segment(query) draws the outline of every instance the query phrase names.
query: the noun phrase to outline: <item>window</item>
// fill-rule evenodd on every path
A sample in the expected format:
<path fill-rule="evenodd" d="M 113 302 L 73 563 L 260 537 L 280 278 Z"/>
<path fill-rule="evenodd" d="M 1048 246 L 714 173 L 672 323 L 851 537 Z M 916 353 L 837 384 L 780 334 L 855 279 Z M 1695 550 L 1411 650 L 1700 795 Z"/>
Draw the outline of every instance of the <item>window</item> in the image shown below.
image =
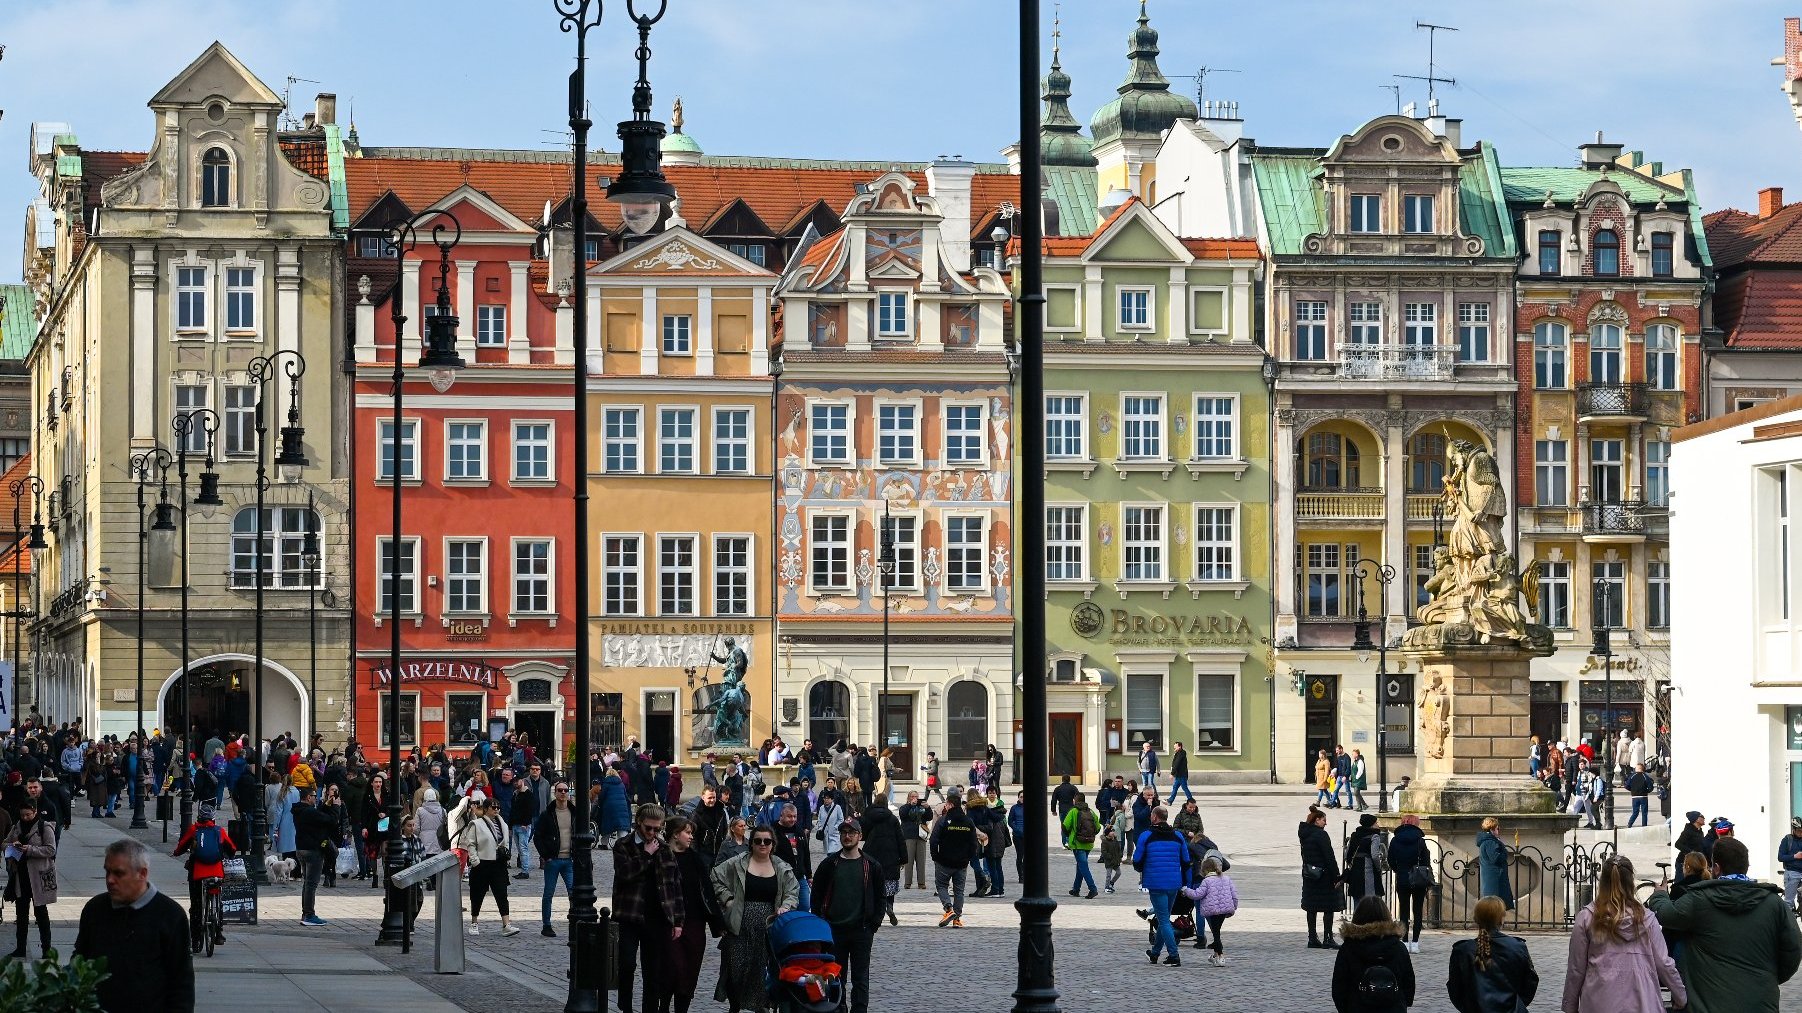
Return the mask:
<path fill-rule="evenodd" d="M 1162 444 L 1163 398 L 1157 395 L 1127 395 L 1122 397 L 1122 458 L 1160 461 L 1164 456 Z"/>
<path fill-rule="evenodd" d="M 1047 505 L 1046 510 L 1046 580 L 1081 581 L 1086 577 L 1086 507 L 1082 505 Z"/>
<path fill-rule="evenodd" d="M 356 237 L 356 244 L 357 256 L 367 258 L 392 257 L 394 250 L 387 236 L 383 234 L 361 234 Z"/>
<path fill-rule="evenodd" d="M 1195 550 L 1194 579 L 1198 581 L 1234 581 L 1238 579 L 1237 556 L 1237 507 L 1232 505 L 1196 505 L 1195 510 Z"/>
<path fill-rule="evenodd" d="M 1413 234 L 1434 233 L 1434 196 L 1426 194 L 1404 196 L 1404 232 Z"/>
<path fill-rule="evenodd" d="M 715 474 L 750 474 L 750 436 L 751 414 L 750 409 L 716 409 L 714 417 L 713 457 Z"/>
<path fill-rule="evenodd" d="M 400 748 L 404 750 L 418 745 L 419 692 L 403 692 L 401 696 L 400 721 Z M 392 693 L 382 692 L 376 694 L 380 699 L 380 715 L 379 748 L 393 748 L 390 741 L 391 730 L 394 726 L 392 703 Z"/>
<path fill-rule="evenodd" d="M 1618 325 L 1600 324 L 1592 328 L 1590 339 L 1590 382 L 1597 384 L 1620 384 L 1622 380 L 1622 330 Z"/>
<path fill-rule="evenodd" d="M 227 319 L 226 327 L 229 332 L 254 332 L 256 325 L 256 271 L 251 268 L 230 267 L 226 269 L 226 286 L 225 299 Z"/>
<path fill-rule="evenodd" d="M 1547 561 L 1540 564 L 1542 569 L 1539 586 L 1538 619 L 1546 626 L 1556 629 L 1571 629 L 1571 564 L 1567 561 Z"/>
<path fill-rule="evenodd" d="M 726 243 L 728 251 L 749 261 L 759 266 L 766 266 L 766 245 L 759 243 Z"/>
<path fill-rule="evenodd" d="M 1488 362 L 1490 358 L 1490 303 L 1459 303 L 1458 308 L 1458 336 L 1459 360 L 1465 362 Z"/>
<path fill-rule="evenodd" d="M 507 306 L 500 304 L 485 304 L 477 307 L 477 347 L 503 347 L 506 342 L 506 320 Z"/>
<path fill-rule="evenodd" d="M 1429 544 L 1418 544 L 1410 547 L 1412 562 L 1412 573 L 1415 592 L 1415 605 L 1416 609 L 1427 604 L 1431 599 L 1431 594 L 1425 586 L 1436 571 L 1434 559 L 1434 546 Z"/>
<path fill-rule="evenodd" d="M 394 605 L 397 594 L 400 606 L 399 613 L 405 615 L 419 615 L 417 595 L 418 546 L 420 541 L 415 537 L 403 538 L 400 544 L 399 577 L 396 581 L 393 563 L 393 538 L 377 537 L 379 587 L 377 611 L 386 616 L 397 614 Z"/>
<path fill-rule="evenodd" d="M 1311 490 L 1320 489 L 1346 489 L 1360 487 L 1360 456 L 1356 446 L 1351 440 L 1335 433 L 1317 432 L 1306 436 L 1306 488 Z"/>
<path fill-rule="evenodd" d="M 481 421 L 452 421 L 446 423 L 446 479 L 456 481 L 482 480 L 486 478 L 485 446 L 486 440 L 486 423 Z"/>
<path fill-rule="evenodd" d="M 512 612 L 516 614 L 546 614 L 552 611 L 552 580 L 551 576 L 553 549 L 553 541 L 546 539 L 518 539 L 513 542 L 513 589 Z"/>
<path fill-rule="evenodd" d="M 1538 234 L 1538 271 L 1541 276 L 1555 276 L 1561 273 L 1561 233 L 1556 230 L 1541 230 Z"/>
<path fill-rule="evenodd" d="M 1566 359 L 1567 331 L 1564 325 L 1553 323 L 1539 323 L 1534 328 L 1534 353 L 1535 385 L 1536 389 L 1564 389 L 1566 385 Z"/>
<path fill-rule="evenodd" d="M 1592 243 L 1593 263 L 1593 273 L 1597 276 L 1618 276 L 1620 272 L 1619 267 L 1619 236 L 1613 229 L 1600 229 L 1595 232 Z"/>
<path fill-rule="evenodd" d="M 1197 711 L 1194 748 L 1199 751 L 1230 751 L 1235 748 L 1236 676 L 1219 674 L 1196 674 L 1196 705 Z"/>
<path fill-rule="evenodd" d="M 1437 303 L 1407 303 L 1404 308 L 1404 344 L 1411 346 L 1423 347 L 1435 345 L 1437 341 Z"/>
<path fill-rule="evenodd" d="M 662 318 L 662 355 L 686 356 L 692 354 L 692 342 L 691 337 L 692 317 L 688 315 L 665 314 Z"/>
<path fill-rule="evenodd" d="M 714 612 L 715 616 L 748 616 L 752 614 L 750 599 L 752 593 L 751 570 L 751 538 L 743 535 L 715 535 L 713 544 Z"/>
<path fill-rule="evenodd" d="M 878 462 L 884 465 L 904 465 L 918 463 L 918 408 L 912 404 L 885 403 L 877 406 L 877 434 Z"/>
<path fill-rule="evenodd" d="M 1045 397 L 1046 455 L 1048 459 L 1081 460 L 1086 457 L 1085 400 L 1083 395 L 1065 394 L 1052 394 Z"/>
<path fill-rule="evenodd" d="M 887 577 L 887 585 L 890 591 L 917 592 L 919 588 L 919 519 L 912 515 L 885 514 L 878 519 L 878 564 L 882 562 L 882 554 L 885 547 L 892 552 L 894 566 L 892 574 Z M 878 576 L 879 586 L 882 578 L 879 572 Z"/>
<path fill-rule="evenodd" d="M 1405 674 L 1391 673 L 1384 676 L 1382 693 L 1386 696 L 1383 709 L 1383 725 L 1385 732 L 1385 751 L 1389 754 L 1411 754 L 1414 749 L 1413 739 L 1414 717 L 1414 676 Z"/>
<path fill-rule="evenodd" d="M 986 746 L 990 739 L 988 713 L 988 693 L 982 682 L 965 680 L 952 684 L 946 691 L 946 707 L 947 759 L 977 758 L 984 755 Z"/>
<path fill-rule="evenodd" d="M 1790 614 L 1790 536 L 1788 519 L 1787 486 L 1788 468 L 1783 468 L 1769 473 L 1775 480 L 1775 501 L 1777 517 L 1776 525 L 1778 541 L 1776 582 L 1780 589 L 1780 618 L 1787 620 Z"/>
<path fill-rule="evenodd" d="M 1164 560 L 1164 509 L 1163 505 L 1133 506 L 1123 506 L 1122 543 L 1122 579 L 1128 581 L 1165 581 Z"/>
<path fill-rule="evenodd" d="M 446 697 L 446 741 L 448 745 L 469 748 L 485 736 L 486 704 L 486 695 L 481 693 L 448 693 Z"/>
<path fill-rule="evenodd" d="M 604 448 L 604 471 L 608 473 L 635 473 L 639 472 L 640 408 L 615 408 L 611 407 L 604 410 L 603 434 Z"/>
<path fill-rule="evenodd" d="M 265 507 L 263 514 L 262 547 L 263 586 L 270 588 L 305 588 L 319 583 L 320 562 L 315 561 L 309 566 L 304 553 L 306 535 L 310 529 L 318 542 L 319 520 L 317 515 L 303 507 Z M 238 510 L 233 519 L 231 586 L 238 588 L 255 588 L 257 572 L 257 516 L 254 506 Z"/>
<path fill-rule="evenodd" d="M 659 615 L 696 615 L 696 580 L 695 538 L 689 536 L 662 536 L 659 540 L 658 573 Z"/>
<path fill-rule="evenodd" d="M 1072 683 L 1077 681 L 1078 669 L 1078 659 L 1069 657 L 1057 659 L 1052 668 L 1051 678 L 1053 682 Z"/>
<path fill-rule="evenodd" d="M 1349 231 L 1356 233 L 1375 233 L 1381 231 L 1380 217 L 1381 207 L 1380 195 L 1368 194 L 1353 194 L 1350 199 L 1350 214 Z"/>
<path fill-rule="evenodd" d="M 973 515 L 949 515 L 943 519 L 946 548 L 946 566 L 945 577 L 947 590 L 954 592 L 975 593 L 986 589 L 986 560 L 987 554 L 986 517 Z"/>
<path fill-rule="evenodd" d="M 1667 278 L 1673 276 L 1674 264 L 1674 234 L 1669 232 L 1654 232 L 1651 238 L 1651 273 L 1653 277 Z"/>
<path fill-rule="evenodd" d="M 1349 343 L 1360 345 L 1381 345 L 1383 336 L 1381 304 L 1374 302 L 1352 302 L 1348 306 L 1349 324 Z"/>
<path fill-rule="evenodd" d="M 1647 440 L 1644 445 L 1645 463 L 1645 495 L 1648 506 L 1663 507 L 1667 505 L 1670 491 L 1670 479 L 1669 464 L 1671 445 L 1669 441 L 1659 440 Z"/>
<path fill-rule="evenodd" d="M 1601 617 L 1600 624 L 1592 621 L 1592 625 L 1604 625 L 1611 629 L 1624 628 L 1625 582 L 1625 562 L 1616 560 L 1592 563 L 1593 596 L 1592 607 Z"/>
<path fill-rule="evenodd" d="M 445 609 L 447 613 L 482 613 L 486 611 L 486 541 L 481 539 L 453 539 L 446 542 L 446 576 Z"/>
<path fill-rule="evenodd" d="M 25 457 L 29 452 L 29 440 L 21 438 L 0 438 L 0 473 L 10 469 L 12 465 Z"/>
<path fill-rule="evenodd" d="M 808 737 L 819 743 L 832 743 L 850 735 L 849 709 L 850 695 L 848 686 L 841 682 L 828 680 L 817 683 L 808 691 Z"/>
<path fill-rule="evenodd" d="M 1671 625 L 1670 562 L 1661 560 L 1647 561 L 1647 628 L 1669 630 Z"/>
<path fill-rule="evenodd" d="M 1442 433 L 1420 432 L 1409 440 L 1408 469 L 1408 491 L 1415 493 L 1440 493 L 1443 488 L 1443 479 L 1446 469 L 1446 436 Z"/>
<path fill-rule="evenodd" d="M 1567 506 L 1569 502 L 1568 493 L 1568 442 L 1561 440 L 1536 440 L 1535 445 L 1535 503 L 1540 506 Z"/>
<path fill-rule="evenodd" d="M 659 413 L 659 472 L 664 474 L 675 473 L 693 473 L 696 469 L 695 442 L 696 408 L 660 408 Z"/>
<path fill-rule="evenodd" d="M 207 326 L 207 269 L 203 267 L 185 267 L 178 267 L 176 272 L 177 326 L 178 331 L 204 331 Z"/>
<path fill-rule="evenodd" d="M 1126 675 L 1126 715 L 1127 751 L 1137 753 L 1142 742 L 1151 742 L 1155 748 L 1161 748 L 1164 710 L 1163 674 L 1134 674 Z"/>
<path fill-rule="evenodd" d="M 231 165 L 229 156 L 223 149 L 215 147 L 208 150 L 202 157 L 202 207 L 231 207 Z"/>
<path fill-rule="evenodd" d="M 1678 333 L 1676 327 L 1666 324 L 1654 324 L 1647 327 L 1645 341 L 1645 363 L 1646 381 L 1653 390 L 1670 391 L 1678 389 Z"/>
<path fill-rule="evenodd" d="M 1359 557 L 1359 547 L 1354 543 L 1310 543 L 1303 547 L 1305 563 L 1306 613 L 1309 617 L 1322 618 L 1342 617 L 1350 614 L 1350 604 L 1341 590 L 1353 577 Z"/>
<path fill-rule="evenodd" d="M 173 388 L 175 415 L 183 415 L 191 425 L 184 439 L 177 435 L 178 451 L 185 449 L 189 456 L 205 455 L 208 451 L 207 433 L 203 423 L 204 416 L 188 414 L 208 407 L 210 386 L 203 384 L 178 384 Z"/>
<path fill-rule="evenodd" d="M 945 415 L 944 424 L 945 430 L 944 463 L 948 465 L 979 465 L 986 461 L 984 407 L 980 404 L 947 404 L 944 408 Z"/>
<path fill-rule="evenodd" d="M 840 514 L 819 514 L 811 517 L 810 572 L 810 588 L 817 593 L 849 592 L 851 588 L 850 564 L 850 517 Z"/>
<path fill-rule="evenodd" d="M 849 441 L 850 425 L 848 404 L 815 403 L 810 406 L 810 456 L 812 464 L 848 465 L 852 464 Z"/>
<path fill-rule="evenodd" d="M 1326 359 L 1326 328 L 1325 324 L 1327 303 L 1323 301 L 1297 301 L 1296 306 L 1295 344 L 1295 359 L 1317 361 Z"/>
<path fill-rule="evenodd" d="M 1623 497 L 1623 457 L 1624 441 L 1617 439 L 1592 439 L 1589 444 L 1591 501 L 1601 503 L 1620 503 Z"/>
<path fill-rule="evenodd" d="M 641 540 L 639 535 L 606 535 L 603 539 L 603 566 L 604 614 L 610 616 L 633 616 L 641 614 L 640 596 L 641 580 Z"/>
<path fill-rule="evenodd" d="M 606 747 L 625 741 L 624 722 L 623 693 L 591 693 L 591 746 Z"/>
<path fill-rule="evenodd" d="M 408 419 L 404 421 L 398 448 L 400 477 L 404 480 L 415 481 L 419 478 L 417 446 L 419 419 Z M 396 472 L 396 436 L 394 420 L 384 419 L 378 422 L 378 481 L 394 481 Z"/>
<path fill-rule="evenodd" d="M 1117 289 L 1118 301 L 1118 325 L 1120 329 L 1133 330 L 1147 330 L 1152 329 L 1151 302 L 1153 297 L 1151 288 L 1130 288 L 1122 286 Z"/>
<path fill-rule="evenodd" d="M 552 454 L 552 425 L 548 422 L 514 422 L 512 427 L 513 435 L 513 479 L 517 481 L 550 481 L 553 477 L 551 460 Z"/>
<path fill-rule="evenodd" d="M 584 245 L 584 260 L 591 262 L 600 260 L 600 243 L 598 239 L 594 238 L 585 238 Z"/>
<path fill-rule="evenodd" d="M 908 293 L 899 291 L 878 292 L 878 332 L 879 336 L 904 337 L 910 333 L 908 319 Z"/>
<path fill-rule="evenodd" d="M 1194 416 L 1195 457 L 1205 459 L 1233 459 L 1237 457 L 1236 440 L 1236 418 L 1237 398 L 1232 396 L 1205 394 L 1196 397 Z"/>
<path fill-rule="evenodd" d="M 258 389 L 255 385 L 226 384 L 224 388 L 224 413 L 223 418 L 224 452 L 228 455 L 247 455 L 257 453 L 256 412 Z"/>

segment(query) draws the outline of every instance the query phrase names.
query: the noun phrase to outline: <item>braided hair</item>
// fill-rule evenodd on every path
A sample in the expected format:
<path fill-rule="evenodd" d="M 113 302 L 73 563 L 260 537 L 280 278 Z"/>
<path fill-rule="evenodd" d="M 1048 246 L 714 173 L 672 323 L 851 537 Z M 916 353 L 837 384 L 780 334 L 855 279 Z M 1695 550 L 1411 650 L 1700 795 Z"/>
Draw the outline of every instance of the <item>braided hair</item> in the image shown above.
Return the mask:
<path fill-rule="evenodd" d="M 1499 897 L 1485 896 L 1478 901 L 1473 913 L 1478 932 L 1475 943 L 1475 963 L 1480 970 L 1486 969 L 1492 957 L 1493 943 L 1493 933 L 1499 929 L 1506 914 L 1506 905 Z"/>

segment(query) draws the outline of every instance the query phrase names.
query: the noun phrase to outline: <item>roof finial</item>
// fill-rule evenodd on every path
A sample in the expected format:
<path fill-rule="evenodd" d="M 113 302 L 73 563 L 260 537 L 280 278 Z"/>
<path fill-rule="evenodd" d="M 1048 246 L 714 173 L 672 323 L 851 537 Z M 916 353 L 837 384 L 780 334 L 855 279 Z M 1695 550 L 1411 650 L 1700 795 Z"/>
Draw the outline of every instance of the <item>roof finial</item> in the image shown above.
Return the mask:
<path fill-rule="evenodd" d="M 684 119 L 682 99 L 678 96 L 675 100 L 673 108 L 672 121 L 672 125 L 674 132 L 680 133 L 682 130 Z"/>
<path fill-rule="evenodd" d="M 1061 3 L 1054 4 L 1054 30 L 1052 34 L 1053 42 L 1053 52 L 1052 63 L 1054 67 L 1058 66 L 1061 47 Z"/>
<path fill-rule="evenodd" d="M 1141 9 L 1139 19 L 1139 23 L 1144 24 L 1148 23 L 1148 17 L 1146 0 L 1140 0 Z"/>

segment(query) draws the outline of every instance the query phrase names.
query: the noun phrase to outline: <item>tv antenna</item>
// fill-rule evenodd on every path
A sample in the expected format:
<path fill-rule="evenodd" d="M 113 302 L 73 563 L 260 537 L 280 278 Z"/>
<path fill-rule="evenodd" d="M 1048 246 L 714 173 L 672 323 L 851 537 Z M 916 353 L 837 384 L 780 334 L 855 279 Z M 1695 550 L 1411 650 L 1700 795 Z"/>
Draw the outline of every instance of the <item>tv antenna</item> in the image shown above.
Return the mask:
<path fill-rule="evenodd" d="M 1205 81 L 1207 76 L 1212 73 L 1241 73 L 1239 69 L 1201 66 L 1194 75 L 1167 75 L 1179 79 L 1192 79 L 1196 81 L 1196 101 L 1198 106 L 1202 103 L 1205 93 Z"/>
<path fill-rule="evenodd" d="M 298 128 L 300 122 L 290 113 L 292 87 L 297 83 L 321 83 L 314 80 L 290 75 L 286 78 L 286 82 L 282 96 L 284 110 L 281 122 L 282 129 L 289 130 Z"/>
<path fill-rule="evenodd" d="M 1429 51 L 1428 74 L 1424 76 L 1416 75 L 1393 75 L 1398 78 L 1427 81 L 1429 90 L 1429 112 L 1436 100 L 1435 83 L 1456 84 L 1456 79 L 1437 76 L 1435 54 L 1436 32 L 1440 30 L 1459 31 L 1457 27 L 1415 21 L 1415 29 L 1426 28 L 1429 32 Z"/>
<path fill-rule="evenodd" d="M 1377 86 L 1382 89 L 1391 91 L 1394 95 L 1396 106 L 1396 114 L 1400 115 L 1402 106 L 1401 93 L 1401 86 L 1392 84 L 1382 84 Z"/>

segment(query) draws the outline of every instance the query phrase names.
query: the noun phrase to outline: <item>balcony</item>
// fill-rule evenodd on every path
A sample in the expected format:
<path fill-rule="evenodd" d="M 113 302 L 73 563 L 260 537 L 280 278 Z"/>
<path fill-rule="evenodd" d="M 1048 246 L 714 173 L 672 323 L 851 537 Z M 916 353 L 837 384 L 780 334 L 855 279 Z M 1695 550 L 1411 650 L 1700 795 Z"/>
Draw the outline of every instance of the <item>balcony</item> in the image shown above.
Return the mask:
<path fill-rule="evenodd" d="M 1443 523 L 1445 519 L 1443 515 L 1443 493 L 1424 493 L 1410 491 L 1406 496 L 1406 519 L 1411 522 L 1431 522 L 1437 518 Z"/>
<path fill-rule="evenodd" d="M 1629 421 L 1642 421 L 1647 417 L 1648 407 L 1647 385 L 1643 383 L 1627 383 L 1605 384 L 1590 383 L 1577 386 L 1577 412 L 1580 422 L 1595 419 Z"/>
<path fill-rule="evenodd" d="M 1320 526 L 1322 522 L 1332 523 L 1347 522 L 1382 522 L 1385 509 L 1383 491 L 1379 488 L 1352 487 L 1336 489 L 1317 489 L 1303 488 L 1296 498 L 1296 518 L 1299 523 Z"/>
<path fill-rule="evenodd" d="M 1591 502 L 1582 503 L 1582 536 L 1587 543 L 1627 543 L 1644 541 L 1647 533 L 1647 507 L 1643 500 Z"/>
<path fill-rule="evenodd" d="M 1453 379 L 1457 349 L 1450 346 L 1397 345 L 1393 344 L 1347 344 L 1339 345 L 1338 378 L 1352 380 L 1436 381 Z"/>

